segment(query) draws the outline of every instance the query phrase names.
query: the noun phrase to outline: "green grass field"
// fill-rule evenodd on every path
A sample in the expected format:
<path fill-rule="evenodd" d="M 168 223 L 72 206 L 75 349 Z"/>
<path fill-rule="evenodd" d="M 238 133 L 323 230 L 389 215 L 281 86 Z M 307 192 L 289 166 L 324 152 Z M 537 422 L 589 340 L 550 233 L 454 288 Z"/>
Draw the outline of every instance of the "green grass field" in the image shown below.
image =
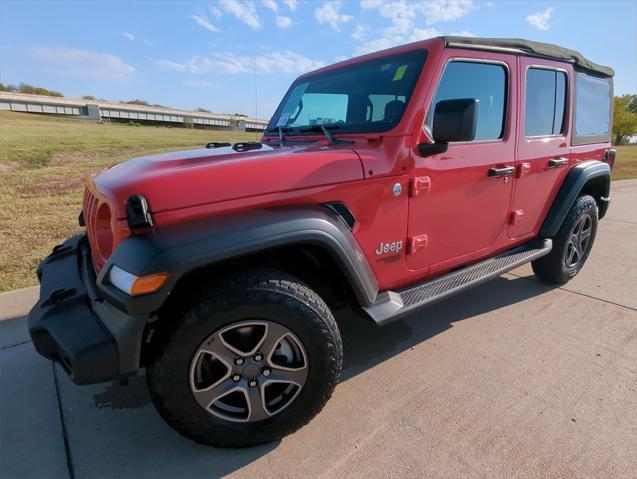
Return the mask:
<path fill-rule="evenodd" d="M 54 118 L 28 114 L 0 112 L 0 292 L 37 284 L 35 270 L 40 260 L 50 252 L 51 247 L 78 231 L 77 218 L 81 208 L 82 192 L 82 179 L 88 174 L 109 165 L 132 157 L 172 150 L 198 148 L 210 141 L 242 141 L 256 139 L 256 134 L 145 126 L 136 127 L 120 124 L 96 124 L 79 120 Z M 618 158 L 613 175 L 614 179 L 637 178 L 637 146 L 618 147 Z"/>
<path fill-rule="evenodd" d="M 79 230 L 77 219 L 81 206 L 83 186 L 82 181 L 85 176 L 106 166 L 132 157 L 173 150 L 200 148 L 210 141 L 244 141 L 257 139 L 256 133 L 244 133 L 146 126 L 135 127 L 122 124 L 97 124 L 79 120 L 54 118 L 30 114 L 0 112 L 0 292 L 37 284 L 35 270 L 40 260 L 49 253 L 53 246 Z"/>
<path fill-rule="evenodd" d="M 619 146 L 614 148 L 617 150 L 617 157 L 613 172 L 612 180 L 631 179 L 637 178 L 637 145 L 628 145 L 626 146 Z"/>

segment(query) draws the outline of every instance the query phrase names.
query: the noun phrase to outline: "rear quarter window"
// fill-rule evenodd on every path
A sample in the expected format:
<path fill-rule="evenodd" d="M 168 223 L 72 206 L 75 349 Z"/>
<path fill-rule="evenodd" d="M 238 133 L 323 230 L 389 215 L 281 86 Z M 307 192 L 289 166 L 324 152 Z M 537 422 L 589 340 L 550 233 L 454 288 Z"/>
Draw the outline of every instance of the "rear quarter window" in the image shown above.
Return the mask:
<path fill-rule="evenodd" d="M 610 139 L 612 85 L 610 78 L 599 78 L 584 74 L 579 72 L 576 76 L 575 95 L 575 126 L 573 144 L 580 144 L 605 142 Z"/>

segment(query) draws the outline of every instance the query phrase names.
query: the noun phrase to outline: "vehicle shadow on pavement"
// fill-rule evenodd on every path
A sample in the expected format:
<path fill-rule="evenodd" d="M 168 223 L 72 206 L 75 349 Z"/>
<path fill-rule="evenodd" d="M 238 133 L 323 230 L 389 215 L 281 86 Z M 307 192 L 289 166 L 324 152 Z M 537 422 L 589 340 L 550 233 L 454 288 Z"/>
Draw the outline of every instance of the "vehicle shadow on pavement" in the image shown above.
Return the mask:
<path fill-rule="evenodd" d="M 422 310 L 412 313 L 400 320 L 382 327 L 376 326 L 371 320 L 351 312 L 341 312 L 337 317 L 343 340 L 345 356 L 341 383 L 420 343 L 424 342 L 449 329 L 456 323 L 541 295 L 558 287 L 533 278 L 511 277 L 499 277 L 491 281 L 452 298 L 442 301 Z"/>
<path fill-rule="evenodd" d="M 215 449 L 200 445 L 181 437 L 163 422 L 151 404 L 143 372 L 131 380 L 126 387 L 113 383 L 78 387 L 72 383 L 60 368 L 56 366 L 55 387 L 59 395 L 61 420 L 68 443 L 68 460 L 76 477 L 144 477 L 150 470 L 161 471 L 156 477 L 218 477 L 234 472 L 267 455 L 279 446 L 279 442 L 251 448 L 232 450 Z M 344 368 L 341 382 L 345 382 L 359 374 L 451 328 L 455 324 L 545 293 L 555 287 L 531 279 L 502 277 L 453 298 L 439 303 L 382 328 L 375 325 L 368 319 L 347 311 L 337 313 L 345 350 Z M 51 367 L 44 359 L 36 356 L 32 344 L 23 344 L 9 349 L 19 354 L 12 364 L 4 364 L 9 368 L 22 368 L 24 362 L 31 362 L 43 370 Z M 33 396 L 41 395 L 38 401 L 49 404 L 51 419 L 58 413 L 53 404 L 56 397 L 46 397 L 45 391 L 38 391 L 37 384 L 29 383 L 22 386 L 23 392 Z M 12 323 L 2 322 L 11 329 L 14 340 L 25 338 L 26 321 L 15 319 Z M 37 433 L 25 431 L 21 435 L 27 443 Z M 19 414 L 28 414 L 21 407 L 13 408 Z M 16 417 L 12 423 L 20 425 L 23 421 Z M 21 444 L 19 448 L 30 449 L 30 444 Z M 59 441 L 59 437 L 50 437 L 49 441 Z M 3 431 L 3 436 L 10 435 L 12 431 Z M 295 441 L 293 436 L 284 441 Z"/>
<path fill-rule="evenodd" d="M 353 377 L 398 354 L 451 328 L 455 323 L 517 303 L 545 293 L 557 287 L 531 278 L 520 278 L 510 279 L 499 277 L 486 284 L 448 300 L 442 301 L 423 310 L 415 312 L 398 321 L 382 327 L 376 326 L 370 319 L 349 310 L 339 310 L 336 314 L 344 345 L 344 364 L 340 382 L 344 382 Z M 94 395 L 94 404 L 96 408 L 131 409 L 145 406 L 151 402 L 147 389 L 145 375 L 139 374 L 123 386 L 115 382 L 109 384 L 104 391 Z"/>

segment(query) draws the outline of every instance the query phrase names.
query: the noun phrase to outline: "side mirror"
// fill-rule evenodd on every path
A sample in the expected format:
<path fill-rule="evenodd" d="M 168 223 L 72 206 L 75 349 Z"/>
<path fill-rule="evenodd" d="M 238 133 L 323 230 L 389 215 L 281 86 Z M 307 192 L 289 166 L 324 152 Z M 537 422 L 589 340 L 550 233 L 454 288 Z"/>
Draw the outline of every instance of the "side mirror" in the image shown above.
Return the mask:
<path fill-rule="evenodd" d="M 433 123 L 433 136 L 435 143 L 420 143 L 417 148 L 422 156 L 429 156 L 447 151 L 449 142 L 470 141 L 475 138 L 479 104 L 477 99 L 453 99 L 438 102 L 434 110 Z"/>

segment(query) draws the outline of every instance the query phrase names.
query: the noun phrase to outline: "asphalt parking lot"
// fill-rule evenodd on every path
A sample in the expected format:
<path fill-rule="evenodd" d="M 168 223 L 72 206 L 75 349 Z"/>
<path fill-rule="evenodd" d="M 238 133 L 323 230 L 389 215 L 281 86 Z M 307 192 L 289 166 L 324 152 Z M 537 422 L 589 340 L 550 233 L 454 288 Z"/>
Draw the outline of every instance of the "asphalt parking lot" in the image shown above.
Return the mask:
<path fill-rule="evenodd" d="M 162 421 L 150 403 L 143 376 L 133 379 L 127 387 L 111 384 L 75 387 L 64 372 L 36 354 L 28 337 L 24 317 L 38 292 L 35 288 L 0 295 L 0 442 L 0 476 L 49 478 L 238 477 L 556 477 L 637 478 L 637 179 L 613 183 L 612 204 L 607 217 L 601 222 L 592 256 L 579 276 L 560 289 L 537 281 L 528 265 L 475 289 L 380 329 L 348 313 L 339 314 L 346 355 L 342 380 L 324 411 L 301 431 L 276 443 L 244 450 L 219 450 L 201 446 L 181 437 Z"/>

